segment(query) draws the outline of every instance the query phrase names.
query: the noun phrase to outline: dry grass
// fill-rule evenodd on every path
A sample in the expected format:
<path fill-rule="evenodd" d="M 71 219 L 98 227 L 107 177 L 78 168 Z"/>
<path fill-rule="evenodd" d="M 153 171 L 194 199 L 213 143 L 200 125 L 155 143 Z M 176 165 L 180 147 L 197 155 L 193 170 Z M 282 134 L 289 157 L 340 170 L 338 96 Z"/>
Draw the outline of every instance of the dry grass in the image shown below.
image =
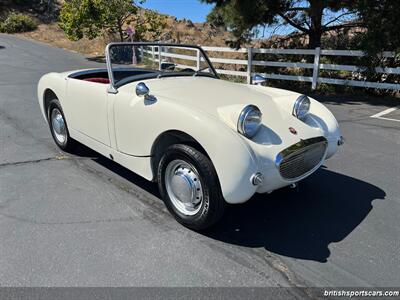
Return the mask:
<path fill-rule="evenodd" d="M 186 44 L 194 44 L 218 46 L 226 46 L 225 41 L 231 38 L 230 34 L 224 30 L 212 28 L 208 24 L 198 23 L 194 24 L 187 21 L 178 21 L 172 17 L 167 17 L 166 22 L 166 26 L 163 32 L 160 36 L 160 39 L 167 42 L 172 42 Z M 101 37 L 91 40 L 84 38 L 78 41 L 70 41 L 56 23 L 51 23 L 49 24 L 40 24 L 36 31 L 22 33 L 18 35 L 31 39 L 46 43 L 54 46 L 79 53 L 88 56 L 99 56 L 104 55 L 104 50 L 107 43 L 119 40 L 115 37 Z"/>
<path fill-rule="evenodd" d="M 91 56 L 99 56 L 104 55 L 104 51 L 107 40 L 104 38 L 97 38 L 93 40 L 89 40 L 85 38 L 78 41 L 72 41 L 68 40 L 64 33 L 58 26 L 56 23 L 51 24 L 43 24 L 39 25 L 37 30 L 31 32 L 27 32 L 16 35 L 24 36 L 24 37 L 42 42 L 64 49 L 80 53 L 84 55 Z"/>

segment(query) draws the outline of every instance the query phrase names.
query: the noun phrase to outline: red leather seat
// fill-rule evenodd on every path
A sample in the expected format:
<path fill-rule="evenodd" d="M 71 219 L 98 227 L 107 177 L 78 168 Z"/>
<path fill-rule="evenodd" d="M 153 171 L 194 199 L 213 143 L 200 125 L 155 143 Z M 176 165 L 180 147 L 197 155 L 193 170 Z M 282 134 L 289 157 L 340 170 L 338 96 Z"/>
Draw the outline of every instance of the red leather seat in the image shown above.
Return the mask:
<path fill-rule="evenodd" d="M 87 81 L 94 82 L 98 83 L 109 84 L 110 82 L 108 78 L 86 78 L 82 80 Z"/>

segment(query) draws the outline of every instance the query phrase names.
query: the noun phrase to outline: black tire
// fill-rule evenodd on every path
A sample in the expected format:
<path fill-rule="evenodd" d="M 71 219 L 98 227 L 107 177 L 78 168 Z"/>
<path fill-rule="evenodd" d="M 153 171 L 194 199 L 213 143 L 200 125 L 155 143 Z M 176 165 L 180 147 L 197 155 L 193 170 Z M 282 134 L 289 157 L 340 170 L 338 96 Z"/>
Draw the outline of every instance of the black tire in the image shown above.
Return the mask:
<path fill-rule="evenodd" d="M 219 181 L 214 167 L 210 159 L 200 152 L 192 147 L 182 144 L 176 144 L 169 147 L 161 159 L 158 168 L 158 172 L 157 176 L 159 189 L 161 194 L 168 209 L 178 222 L 191 229 L 196 230 L 203 230 L 210 227 L 216 223 L 222 216 L 226 207 L 226 203 L 222 195 Z M 168 164 L 175 160 L 181 160 L 188 163 L 196 169 L 202 186 L 203 193 L 202 202 L 199 211 L 194 215 L 187 216 L 178 210 L 171 200 L 166 188 L 166 182 L 165 175 Z"/>
<path fill-rule="evenodd" d="M 54 99 L 49 102 L 47 113 L 48 121 L 48 122 L 51 134 L 52 134 L 53 139 L 59 148 L 67 152 L 73 152 L 74 149 L 76 145 L 76 141 L 71 138 L 68 129 L 67 122 L 60 103 L 58 99 Z M 60 141 L 56 136 L 55 130 L 54 130 L 53 126 L 52 117 L 52 113 L 56 108 L 61 114 L 64 121 L 66 133 L 66 137 L 64 142 L 60 142 Z"/>

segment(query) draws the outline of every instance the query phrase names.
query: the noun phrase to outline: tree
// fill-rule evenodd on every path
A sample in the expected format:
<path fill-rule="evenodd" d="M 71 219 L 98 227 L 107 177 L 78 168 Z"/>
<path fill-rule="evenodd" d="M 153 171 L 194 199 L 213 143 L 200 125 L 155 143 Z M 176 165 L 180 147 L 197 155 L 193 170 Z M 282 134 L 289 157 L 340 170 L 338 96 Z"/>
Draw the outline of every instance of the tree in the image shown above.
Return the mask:
<path fill-rule="evenodd" d="M 24 0 L 0 0 L 0 16 L 5 15 L 7 11 L 28 11 L 31 13 L 35 13 L 40 20 L 50 21 L 54 20 L 58 12 L 57 10 L 59 5 L 58 0 L 28 0 L 30 1 Z"/>
<path fill-rule="evenodd" d="M 237 39 L 236 46 L 248 39 L 252 36 L 251 29 L 261 26 L 273 25 L 284 23 L 309 36 L 309 49 L 321 46 L 321 38 L 323 33 L 335 29 L 359 26 L 360 22 L 344 22 L 349 16 L 354 16 L 356 3 L 358 1 L 338 0 L 264 0 L 199 0 L 208 3 L 215 3 L 216 5 L 214 9 L 209 16 L 208 21 L 216 25 L 221 25 L 221 21 L 229 28 Z"/>
<path fill-rule="evenodd" d="M 124 26 L 138 13 L 138 8 L 134 1 L 130 0 L 70 0 L 65 2 L 65 3 L 61 10 L 59 26 L 63 29 L 69 39 L 74 40 L 78 40 L 85 37 L 92 39 L 98 36 L 105 31 L 112 34 L 117 33 L 122 42 L 124 39 Z M 138 2 L 141 4 L 145 1 L 142 0 Z"/>
<path fill-rule="evenodd" d="M 128 24 L 134 26 L 135 30 L 134 40 L 153 40 L 159 37 L 166 25 L 166 16 L 160 14 L 156 12 L 149 10 L 145 10 L 140 13 L 136 14 L 132 19 L 128 21 Z"/>
<path fill-rule="evenodd" d="M 216 6 L 207 16 L 206 21 L 208 23 L 212 26 L 215 27 L 224 27 L 225 31 L 227 28 L 228 18 L 226 15 L 228 12 L 228 10 L 223 8 L 223 7 Z"/>
<path fill-rule="evenodd" d="M 379 73 L 375 72 L 376 67 L 400 67 L 400 20 L 398 12 L 398 8 L 399 2 L 392 0 L 361 0 L 357 6 L 358 16 L 366 28 L 366 32 L 360 36 L 360 46 L 366 53 L 366 55 L 359 64 L 366 67 L 363 72 L 367 79 L 371 81 L 392 82 L 400 82 L 400 75 Z M 395 58 L 388 58 L 381 54 L 385 51 L 391 51 L 395 52 Z"/>
<path fill-rule="evenodd" d="M 375 55 L 383 51 L 393 51 L 400 52 L 400 19 L 398 11 L 399 2 L 392 0 L 363 0 L 358 3 L 357 9 L 359 17 L 362 21 L 367 30 L 365 34 L 362 37 L 362 41 L 361 45 L 370 55 Z"/>
<path fill-rule="evenodd" d="M 98 36 L 104 29 L 112 33 L 118 33 L 121 41 L 123 41 L 123 26 L 125 22 L 129 17 L 137 12 L 137 8 L 131 0 L 71 0 L 66 1 L 60 12 L 60 19 L 59 26 L 66 34 L 69 39 L 74 40 L 79 40 L 85 36 L 92 39 Z"/>

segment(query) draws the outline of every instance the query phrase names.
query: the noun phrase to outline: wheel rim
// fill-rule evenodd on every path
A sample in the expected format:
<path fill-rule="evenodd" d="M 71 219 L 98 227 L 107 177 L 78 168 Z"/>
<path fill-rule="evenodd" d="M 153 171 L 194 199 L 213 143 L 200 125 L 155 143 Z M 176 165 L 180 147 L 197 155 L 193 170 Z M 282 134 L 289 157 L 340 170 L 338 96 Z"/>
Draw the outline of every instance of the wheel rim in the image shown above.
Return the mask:
<path fill-rule="evenodd" d="M 61 144 L 65 144 L 67 140 L 67 131 L 65 123 L 63 116 L 61 112 L 58 108 L 54 108 L 51 113 L 52 130 L 57 141 Z"/>
<path fill-rule="evenodd" d="M 185 215 L 194 215 L 200 211 L 203 201 L 203 189 L 200 177 L 196 169 L 188 163 L 182 160 L 173 160 L 167 166 L 165 174 L 165 182 L 168 195 L 172 203 L 178 211 Z"/>

